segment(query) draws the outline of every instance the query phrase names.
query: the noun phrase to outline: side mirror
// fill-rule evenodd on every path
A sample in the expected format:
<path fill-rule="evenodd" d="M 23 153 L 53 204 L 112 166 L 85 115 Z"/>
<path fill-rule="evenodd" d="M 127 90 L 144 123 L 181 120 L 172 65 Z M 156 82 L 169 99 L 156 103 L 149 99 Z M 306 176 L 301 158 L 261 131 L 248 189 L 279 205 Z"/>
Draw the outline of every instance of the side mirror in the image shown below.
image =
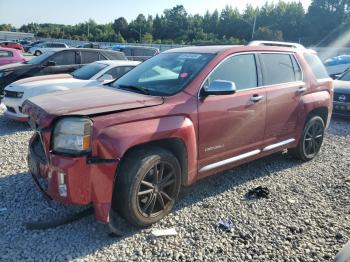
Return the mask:
<path fill-rule="evenodd" d="M 102 75 L 102 76 L 98 78 L 98 81 L 102 82 L 109 81 L 115 79 L 111 76 L 113 75 L 107 74 L 106 74 Z"/>
<path fill-rule="evenodd" d="M 231 81 L 221 80 L 215 80 L 208 86 L 204 88 L 204 95 L 227 95 L 234 94 L 236 91 L 236 87 L 235 83 Z"/>
<path fill-rule="evenodd" d="M 43 65 L 46 66 L 56 66 L 56 62 L 54 61 L 48 61 Z"/>

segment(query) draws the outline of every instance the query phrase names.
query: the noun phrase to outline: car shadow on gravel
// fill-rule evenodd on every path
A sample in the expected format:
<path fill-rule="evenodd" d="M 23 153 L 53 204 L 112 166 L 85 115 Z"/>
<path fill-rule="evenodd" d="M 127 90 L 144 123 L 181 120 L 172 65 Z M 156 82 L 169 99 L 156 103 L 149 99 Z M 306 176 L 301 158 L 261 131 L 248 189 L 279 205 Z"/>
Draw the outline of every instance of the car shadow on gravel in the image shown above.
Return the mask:
<path fill-rule="evenodd" d="M 30 126 L 25 122 L 17 122 L 13 120 L 8 118 L 3 114 L 2 115 L 0 111 L 0 136 L 6 135 L 10 135 L 15 133 L 24 131 L 28 131 L 30 130 Z"/>
<path fill-rule="evenodd" d="M 192 186 L 183 189 L 180 195 L 180 200 L 175 208 L 177 210 L 194 204 L 201 201 L 206 198 L 220 194 L 228 190 L 230 190 L 262 177 L 273 175 L 283 170 L 293 168 L 299 165 L 303 164 L 303 162 L 295 159 L 288 154 L 277 153 L 251 162 L 218 174 L 204 178 L 199 181 Z M 245 198 L 243 194 L 241 198 Z"/>
<path fill-rule="evenodd" d="M 118 244 L 122 249 L 124 240 L 137 234 L 148 241 L 152 242 L 150 228 L 142 229 L 135 229 L 126 223 L 122 224 L 124 236 L 116 238 L 109 237 L 108 226 L 97 223 L 92 215 L 75 222 L 46 230 L 27 230 L 24 225 L 29 222 L 40 221 L 50 222 L 51 219 L 67 215 L 82 209 L 84 207 L 67 206 L 52 202 L 50 207 L 37 189 L 28 172 L 21 172 L 17 174 L 0 177 L 0 197 L 1 201 L 0 208 L 7 208 L 0 213 L 0 232 L 5 244 L 0 247 L 1 253 L 11 257 L 16 260 L 22 258 L 13 254 L 21 254 L 20 250 L 25 248 L 27 253 L 26 257 L 35 257 L 39 250 L 50 250 L 50 254 L 60 254 L 57 260 L 71 259 L 83 257 L 110 246 Z M 170 216 L 174 216 L 180 210 L 203 201 L 202 208 L 208 208 L 205 204 L 205 199 L 235 188 L 248 182 L 265 176 L 269 176 L 285 169 L 294 167 L 303 163 L 292 159 L 289 155 L 275 154 L 211 177 L 205 178 L 199 181 L 195 185 L 183 189 L 173 212 Z M 162 221 L 154 227 L 162 227 Z M 72 254 L 72 244 L 76 252 Z M 75 240 L 79 239 L 79 241 L 71 241 L 73 235 Z M 68 251 L 64 254 L 63 249 Z"/>

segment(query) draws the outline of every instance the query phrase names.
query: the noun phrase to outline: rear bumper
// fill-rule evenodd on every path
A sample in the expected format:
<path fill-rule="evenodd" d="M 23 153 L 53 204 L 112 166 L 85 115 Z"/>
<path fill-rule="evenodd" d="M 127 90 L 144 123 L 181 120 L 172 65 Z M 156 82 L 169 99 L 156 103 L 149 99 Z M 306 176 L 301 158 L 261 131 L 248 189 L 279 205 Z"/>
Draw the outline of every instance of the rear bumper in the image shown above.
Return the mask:
<path fill-rule="evenodd" d="M 58 202 L 66 204 L 87 205 L 92 203 L 95 210 L 95 216 L 98 221 L 105 223 L 109 222 L 109 213 L 111 205 L 114 182 L 115 175 L 118 162 L 113 162 L 93 164 L 89 164 L 87 156 L 81 157 L 69 157 L 52 154 L 47 155 L 44 149 L 39 147 L 40 139 L 39 134 L 35 134 L 30 141 L 28 160 L 28 165 L 34 179 L 40 190 L 46 198 L 50 198 Z M 64 183 L 62 183 L 62 177 L 64 177 Z"/>

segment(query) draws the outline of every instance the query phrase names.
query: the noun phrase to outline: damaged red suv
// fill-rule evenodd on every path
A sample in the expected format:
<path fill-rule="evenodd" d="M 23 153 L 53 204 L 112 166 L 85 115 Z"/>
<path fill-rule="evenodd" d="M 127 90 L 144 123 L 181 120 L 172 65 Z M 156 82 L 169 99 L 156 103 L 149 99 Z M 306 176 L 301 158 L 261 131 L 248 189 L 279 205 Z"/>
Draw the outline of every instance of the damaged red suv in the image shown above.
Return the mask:
<path fill-rule="evenodd" d="M 190 185 L 202 178 L 242 164 L 286 149 L 299 159 L 306 161 L 313 159 L 321 148 L 325 128 L 329 123 L 332 110 L 333 83 L 315 52 L 302 47 L 280 43 L 256 43 L 246 46 L 215 46 L 187 47 L 169 50 L 151 58 L 109 85 L 83 90 L 76 90 L 36 97 L 26 101 L 22 110 L 29 115 L 29 122 L 36 132 L 30 141 L 28 160 L 30 169 L 34 179 L 48 197 L 65 204 L 93 205 L 96 219 L 105 223 L 110 223 L 112 214 L 117 213 L 134 225 L 143 226 L 156 222 L 169 213 L 173 207 L 181 187 Z"/>

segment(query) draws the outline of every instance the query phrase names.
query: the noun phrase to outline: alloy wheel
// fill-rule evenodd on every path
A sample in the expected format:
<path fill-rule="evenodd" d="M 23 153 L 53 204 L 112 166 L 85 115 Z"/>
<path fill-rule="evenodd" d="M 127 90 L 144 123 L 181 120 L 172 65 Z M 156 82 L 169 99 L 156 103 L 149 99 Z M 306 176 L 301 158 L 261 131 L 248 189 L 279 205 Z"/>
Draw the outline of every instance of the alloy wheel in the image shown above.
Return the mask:
<path fill-rule="evenodd" d="M 137 201 L 138 209 L 141 215 L 145 217 L 154 217 L 160 215 L 171 203 L 175 199 L 176 195 L 176 181 L 175 170 L 173 166 L 169 163 L 165 162 L 159 162 L 152 167 L 143 177 L 138 187 L 137 196 Z"/>
<path fill-rule="evenodd" d="M 324 128 L 323 123 L 319 121 L 315 121 L 313 124 L 308 127 L 305 133 L 304 138 L 303 149 L 306 156 L 311 157 L 315 156 L 319 151 L 321 147 L 323 139 L 324 133 Z"/>

